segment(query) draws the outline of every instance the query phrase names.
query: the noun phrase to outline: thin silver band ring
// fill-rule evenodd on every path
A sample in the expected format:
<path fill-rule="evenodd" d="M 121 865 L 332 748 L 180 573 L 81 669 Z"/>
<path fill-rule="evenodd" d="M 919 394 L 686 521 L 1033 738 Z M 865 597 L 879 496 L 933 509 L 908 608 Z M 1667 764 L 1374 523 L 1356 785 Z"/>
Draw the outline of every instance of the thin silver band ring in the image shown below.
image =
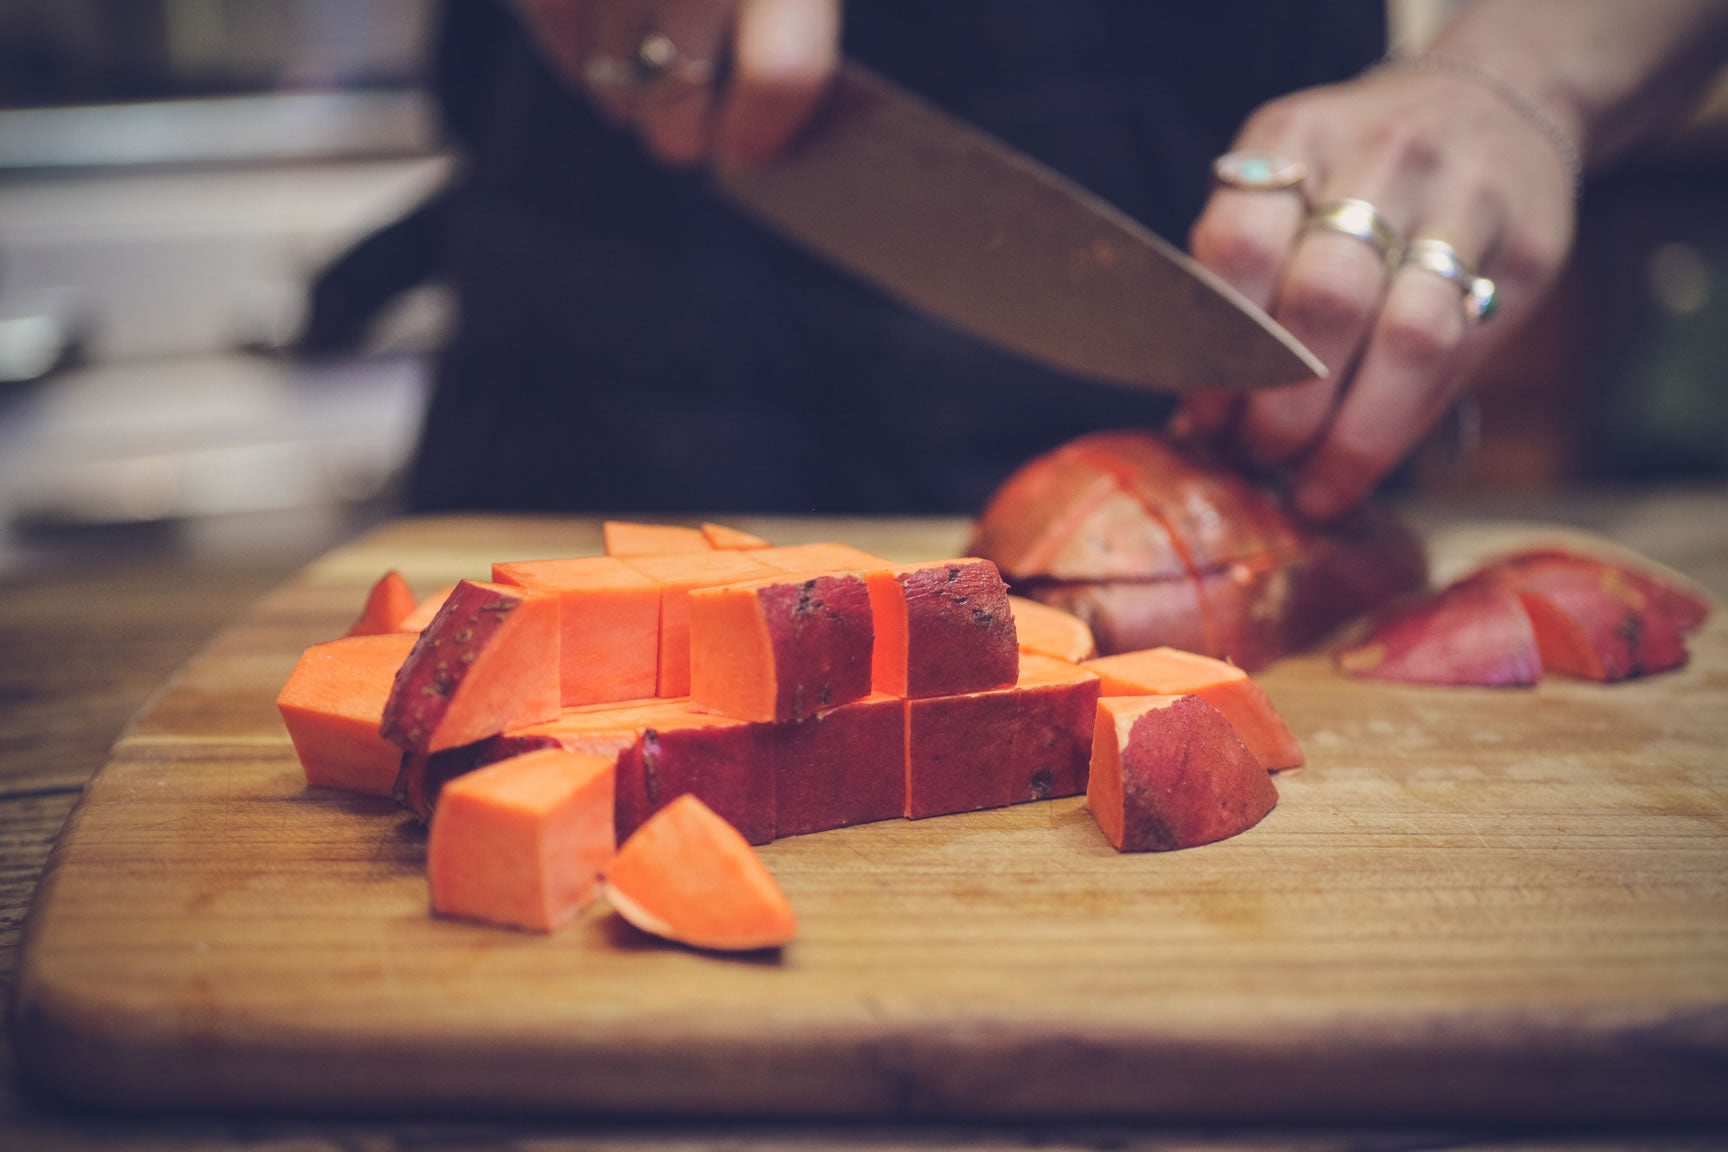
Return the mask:
<path fill-rule="evenodd" d="M 1334 232 L 1360 240 L 1374 248 L 1389 266 L 1396 267 L 1403 258 L 1403 241 L 1397 232 L 1371 203 L 1359 199 L 1342 198 L 1327 201 L 1318 206 L 1305 222 L 1304 228 Z"/>

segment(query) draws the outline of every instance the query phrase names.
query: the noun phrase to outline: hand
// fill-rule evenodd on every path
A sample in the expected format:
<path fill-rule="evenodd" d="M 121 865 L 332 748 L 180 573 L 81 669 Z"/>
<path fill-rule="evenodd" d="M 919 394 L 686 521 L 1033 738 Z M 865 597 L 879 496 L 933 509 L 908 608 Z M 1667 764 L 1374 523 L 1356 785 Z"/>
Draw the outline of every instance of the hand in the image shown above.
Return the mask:
<path fill-rule="evenodd" d="M 1298 511 L 1321 520 L 1344 512 L 1394 468 L 1448 408 L 1476 366 L 1497 347 L 1549 288 L 1569 248 L 1574 221 L 1574 173 L 1568 170 L 1566 126 L 1519 107 L 1479 76 L 1393 65 L 1349 82 L 1287 96 L 1260 109 L 1240 132 L 1235 147 L 1267 150 L 1307 165 L 1302 186 L 1280 191 L 1219 186 L 1191 233 L 1194 256 L 1268 310 L 1330 367 L 1326 378 L 1248 396 L 1200 395 L 1186 401 L 1176 427 L 1218 441 L 1254 467 L 1287 471 Z M 1396 233 L 1404 250 L 1419 240 L 1440 239 L 1497 288 L 1495 314 L 1472 324 L 1461 285 L 1417 264 L 1392 265 L 1371 242 L 1306 225 L 1312 210 L 1339 197 L 1368 201 Z"/>
<path fill-rule="evenodd" d="M 634 127 L 652 153 L 671 164 L 748 163 L 769 157 L 787 144 L 813 113 L 839 60 L 840 0 L 516 0 L 525 21 L 565 79 L 583 91 L 614 121 Z M 647 45 L 662 52 L 658 73 L 638 68 L 639 53 Z"/>

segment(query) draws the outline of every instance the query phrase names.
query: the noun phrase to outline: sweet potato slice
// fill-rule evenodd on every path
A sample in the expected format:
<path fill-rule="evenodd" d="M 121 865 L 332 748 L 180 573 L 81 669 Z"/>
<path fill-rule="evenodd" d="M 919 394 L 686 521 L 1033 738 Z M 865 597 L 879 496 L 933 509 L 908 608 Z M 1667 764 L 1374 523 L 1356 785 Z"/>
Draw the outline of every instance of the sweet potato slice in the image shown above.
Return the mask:
<path fill-rule="evenodd" d="M 994 562 L 972 558 L 960 558 L 867 573 L 876 637 L 873 678 L 875 690 L 909 698 L 967 693 L 1012 685 L 1018 677 L 1019 644 L 1006 586 Z"/>
<path fill-rule="evenodd" d="M 1276 804 L 1277 793 L 1270 777 L 1218 710 L 1197 696 L 1101 697 L 1097 706 L 1087 803 L 1106 839 L 1120 851 L 1168 851 L 1214 842 L 1243 832 L 1263 819 Z"/>
<path fill-rule="evenodd" d="M 693 795 L 685 794 L 672 801 L 631 834 L 605 870 L 605 892 L 608 903 L 627 921 L 642 931 L 698 948 L 718 950 L 756 950 L 782 947 L 796 936 L 797 920 L 781 889 L 741 834 Z"/>
<path fill-rule="evenodd" d="M 705 522 L 700 525 L 700 530 L 710 546 L 717 550 L 744 550 L 770 547 L 769 542 L 753 534 L 721 524 Z"/>
<path fill-rule="evenodd" d="M 701 529 L 678 525 L 654 524 L 606 520 L 602 525 L 605 555 L 626 558 L 708 552 L 714 547 Z"/>
<path fill-rule="evenodd" d="M 375 635 L 418 630 L 405 628 L 404 623 L 415 613 L 416 603 L 411 588 L 398 570 L 390 569 L 371 588 L 361 613 L 344 635 L 351 636 Z"/>
<path fill-rule="evenodd" d="M 613 824 L 613 763 L 607 759 L 547 749 L 491 764 L 446 783 L 432 819 L 427 844 L 427 871 L 433 908 L 437 913 L 541 932 L 553 931 L 595 900 L 602 871 L 614 853 L 616 841 Z"/>
<path fill-rule="evenodd" d="M 742 719 L 765 722 L 802 720 L 821 710 L 858 699 L 871 692 L 873 630 L 870 594 L 862 577 L 839 572 L 800 580 L 779 578 L 693 590 L 688 597 L 690 648 L 690 698 L 692 707 Z"/>
<path fill-rule="evenodd" d="M 415 644 L 415 636 L 403 633 L 343 637 L 306 649 L 277 697 L 277 704 L 309 786 L 322 786 L 386 797 L 392 795 L 402 751 L 379 735 L 383 714 L 397 671 Z"/>
<path fill-rule="evenodd" d="M 1677 668 L 1688 662 L 1682 635 L 1672 619 L 1650 609 L 1648 598 L 1611 568 L 1596 572 L 1555 570 L 1544 573 L 1539 582 L 1517 577 L 1509 582 L 1529 616 L 1543 668 L 1597 681 L 1619 681 Z"/>
<path fill-rule="evenodd" d="M 1531 620 L 1519 599 L 1507 586 L 1490 579 L 1473 579 L 1453 584 L 1441 592 L 1398 604 L 1376 619 L 1366 639 L 1338 651 L 1334 659 L 1342 670 L 1362 678 L 1426 684 L 1496 686 L 1530 685 L 1541 681 L 1543 666 Z"/>
<path fill-rule="evenodd" d="M 1017 638 L 1022 653 L 1035 653 L 1074 663 L 1089 659 L 1097 654 L 1095 639 L 1088 624 L 1071 613 L 1031 599 L 1010 594 L 1008 600 L 1015 619 Z"/>
<path fill-rule="evenodd" d="M 1592 575 L 1602 582 L 1605 590 L 1620 591 L 1623 600 L 1627 589 L 1642 599 L 1637 603 L 1641 609 L 1665 617 L 1681 632 L 1689 632 L 1700 626 L 1708 617 L 1710 606 L 1703 596 L 1664 577 L 1623 564 L 1555 549 L 1532 549 L 1502 558 L 1487 565 L 1485 570 L 1511 580 L 1520 586 L 1539 589 L 1550 576 L 1567 573 Z"/>
<path fill-rule="evenodd" d="M 1164 646 L 1085 661 L 1083 666 L 1100 676 L 1103 696 L 1197 695 L 1219 710 L 1267 772 L 1296 768 L 1305 761 L 1299 745 L 1264 690 L 1240 668 L 1221 660 Z"/>
<path fill-rule="evenodd" d="M 382 718 L 381 735 L 408 753 L 433 752 L 468 744 L 508 729 L 553 718 L 559 713 L 559 603 L 555 597 L 531 595 L 522 589 L 466 579 L 457 585 L 438 613 L 422 633 L 399 670 Z"/>
<path fill-rule="evenodd" d="M 661 591 L 660 641 L 656 692 L 659 696 L 671 698 L 688 696 L 690 689 L 690 650 L 688 596 L 691 590 L 765 578 L 773 574 L 771 569 L 754 559 L 746 551 L 710 551 L 703 553 L 679 554 L 636 557 L 627 560 L 631 567 L 659 584 Z"/>
<path fill-rule="evenodd" d="M 659 584 L 618 558 L 604 556 L 493 564 L 493 581 L 557 597 L 560 607 L 560 670 L 561 704 L 565 707 L 650 697 L 657 689 L 662 591 Z"/>

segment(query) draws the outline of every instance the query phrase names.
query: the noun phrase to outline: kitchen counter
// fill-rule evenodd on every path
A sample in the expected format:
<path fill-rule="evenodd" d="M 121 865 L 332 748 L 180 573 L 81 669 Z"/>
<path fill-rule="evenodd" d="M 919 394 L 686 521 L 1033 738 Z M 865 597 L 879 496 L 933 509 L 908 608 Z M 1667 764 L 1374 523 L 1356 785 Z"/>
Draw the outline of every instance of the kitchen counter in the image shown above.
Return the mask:
<path fill-rule="evenodd" d="M 23 919 L 50 848 L 68 813 L 128 717 L 216 630 L 311 557 L 277 555 L 267 559 L 180 557 L 87 567 L 70 573 L 40 572 L 6 578 L 0 605 L 0 980 L 9 994 L 17 964 Z M 1276 1146 L 1290 1142 L 1292 1133 L 996 1125 L 982 1130 L 878 1125 L 837 1128 L 774 1124 L 678 1125 L 462 1123 L 194 1117 L 146 1120 L 72 1112 L 31 1097 L 22 1087 L 9 1047 L 0 1058 L 0 1147 L 27 1149 L 134 1147 L 186 1148 L 627 1147 L 654 1148 L 745 1147 L 1139 1147 L 1229 1139 L 1238 1144 Z M 1500 506 L 1426 507 L 1412 514 L 1425 530 L 1438 532 L 1466 517 L 1567 524 L 1594 532 L 1685 572 L 1721 599 L 1728 598 L 1728 490 L 1560 497 Z M 1487 1146 L 1506 1135 L 1469 1131 L 1381 1131 L 1303 1131 L 1304 1147 Z M 1698 1133 L 1639 1134 L 1682 1147 L 1698 1141 Z M 964 536 L 962 525 L 931 524 L 932 538 Z M 844 522 L 817 527 L 818 534 L 846 538 Z M 1540 1134 L 1559 1144 L 1586 1134 Z"/>

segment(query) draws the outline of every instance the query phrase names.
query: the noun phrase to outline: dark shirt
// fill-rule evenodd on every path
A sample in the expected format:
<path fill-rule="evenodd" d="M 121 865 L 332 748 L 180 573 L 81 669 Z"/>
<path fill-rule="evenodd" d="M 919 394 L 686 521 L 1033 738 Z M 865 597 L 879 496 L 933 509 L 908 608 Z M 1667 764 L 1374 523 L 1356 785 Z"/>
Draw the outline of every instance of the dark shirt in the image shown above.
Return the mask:
<path fill-rule="evenodd" d="M 926 320 L 746 220 L 712 194 L 703 174 L 657 166 L 631 135 L 605 124 L 549 71 L 503 5 L 480 0 L 448 9 L 439 58 L 440 91 L 467 162 L 447 205 L 447 267 L 460 303 L 459 330 L 441 360 L 410 489 L 416 508 L 551 509 L 611 512 L 968 513 L 1020 462 L 1087 429 L 1160 423 L 1170 401 L 1065 377 Z M 856 0 L 846 6 L 845 51 L 1072 177 L 1179 245 L 1209 192 L 1209 166 L 1253 108 L 1283 91 L 1351 76 L 1381 53 L 1385 32 L 1380 0 L 1174 4 L 1134 0 Z"/>

